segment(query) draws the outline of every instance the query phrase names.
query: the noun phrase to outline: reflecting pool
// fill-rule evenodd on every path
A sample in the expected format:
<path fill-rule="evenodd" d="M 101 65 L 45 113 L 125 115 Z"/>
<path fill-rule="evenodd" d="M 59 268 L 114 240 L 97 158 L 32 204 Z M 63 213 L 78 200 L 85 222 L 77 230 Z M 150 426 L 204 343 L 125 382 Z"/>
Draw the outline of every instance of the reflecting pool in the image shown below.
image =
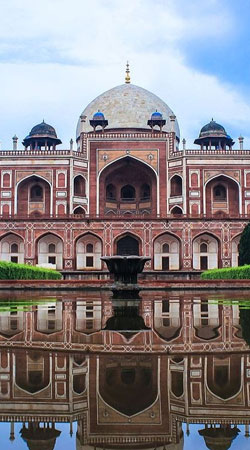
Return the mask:
<path fill-rule="evenodd" d="M 250 292 L 229 291 L 219 292 L 142 291 L 139 299 L 113 299 L 109 291 L 44 292 L 0 292 L 0 435 L 1 449 L 63 450 L 136 449 L 182 450 L 205 449 L 218 450 L 233 449 L 241 450 L 249 448 L 250 400 Z"/>

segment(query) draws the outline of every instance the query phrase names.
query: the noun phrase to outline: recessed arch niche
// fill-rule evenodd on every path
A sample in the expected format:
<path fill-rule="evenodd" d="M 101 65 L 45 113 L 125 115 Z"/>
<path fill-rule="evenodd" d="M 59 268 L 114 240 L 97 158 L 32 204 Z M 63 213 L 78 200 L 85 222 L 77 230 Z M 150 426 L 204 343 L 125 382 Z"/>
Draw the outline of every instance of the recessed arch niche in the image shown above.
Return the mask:
<path fill-rule="evenodd" d="M 112 210 L 121 215 L 129 212 L 132 214 L 157 214 L 157 183 L 155 171 L 146 164 L 130 156 L 126 156 L 108 165 L 101 173 L 99 181 L 99 209 L 101 215 L 109 213 Z"/>
<path fill-rule="evenodd" d="M 38 239 L 37 244 L 38 265 L 43 266 L 52 264 L 57 270 L 62 270 L 63 266 L 63 244 L 62 239 L 52 233 L 48 233 Z"/>
<path fill-rule="evenodd" d="M 140 412 L 151 406 L 156 400 L 158 392 L 158 370 L 157 355 L 152 355 L 148 356 L 144 355 L 117 356 L 117 355 L 111 359 L 104 356 L 100 356 L 99 361 L 99 392 L 104 401 L 113 408 L 126 415 L 131 416 Z"/>
<path fill-rule="evenodd" d="M 51 187 L 48 181 L 44 180 L 44 179 L 34 175 L 27 178 L 22 181 L 18 184 L 17 191 L 17 213 L 21 216 L 50 214 L 50 205 L 51 201 L 50 197 L 51 191 Z"/>
<path fill-rule="evenodd" d="M 140 252 L 140 250 L 139 239 L 133 235 L 129 234 L 125 234 L 127 235 L 120 236 L 116 241 L 116 254 L 118 255 L 125 256 L 134 255 L 139 256 Z"/>
<path fill-rule="evenodd" d="M 219 213 L 223 216 L 236 217 L 238 216 L 240 211 L 239 196 L 239 186 L 237 182 L 232 179 L 222 175 L 221 175 L 214 178 L 207 183 L 205 189 L 206 215 L 208 216 L 215 215 Z"/>

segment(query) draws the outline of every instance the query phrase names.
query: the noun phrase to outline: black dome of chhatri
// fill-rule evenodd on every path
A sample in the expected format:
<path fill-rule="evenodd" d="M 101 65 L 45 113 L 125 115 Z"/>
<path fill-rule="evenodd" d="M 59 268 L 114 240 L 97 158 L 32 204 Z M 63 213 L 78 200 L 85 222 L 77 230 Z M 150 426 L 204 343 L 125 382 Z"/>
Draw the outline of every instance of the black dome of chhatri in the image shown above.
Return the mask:
<path fill-rule="evenodd" d="M 30 147 L 31 148 L 38 148 L 54 146 L 62 143 L 60 139 L 57 138 L 57 135 L 55 129 L 50 125 L 44 122 L 44 119 L 43 122 L 33 127 L 30 132 L 28 136 L 27 135 L 23 141 L 23 145 L 27 148 L 29 145 Z"/>
<path fill-rule="evenodd" d="M 45 135 L 57 138 L 57 135 L 55 129 L 50 125 L 44 122 L 44 119 L 43 122 L 33 127 L 30 132 L 29 136 L 37 136 L 41 135 L 43 136 Z"/>
<path fill-rule="evenodd" d="M 227 136 L 227 134 L 224 127 L 212 119 L 209 123 L 202 127 L 201 131 L 200 132 L 200 137 L 205 135 L 220 134 L 226 136 Z"/>
<path fill-rule="evenodd" d="M 195 144 L 202 145 L 212 145 L 219 148 L 221 147 L 224 148 L 227 146 L 231 147 L 235 143 L 232 139 L 227 133 L 224 127 L 212 119 L 210 122 L 202 127 L 198 137 L 194 142 Z"/>

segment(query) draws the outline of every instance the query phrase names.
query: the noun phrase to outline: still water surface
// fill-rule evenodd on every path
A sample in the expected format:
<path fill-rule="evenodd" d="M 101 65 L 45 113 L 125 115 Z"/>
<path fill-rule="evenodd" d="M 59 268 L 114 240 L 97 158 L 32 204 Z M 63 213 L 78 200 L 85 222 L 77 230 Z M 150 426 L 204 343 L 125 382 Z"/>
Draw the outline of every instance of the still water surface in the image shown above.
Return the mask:
<path fill-rule="evenodd" d="M 139 300 L 112 300 L 112 295 L 107 291 L 83 291 L 71 293 L 36 292 L 32 293 L 0 293 L 0 434 L 1 449 L 64 450 L 78 449 L 141 449 L 182 450 L 205 449 L 218 450 L 233 449 L 241 450 L 249 448 L 250 398 L 250 292 L 179 292 L 143 291 Z"/>

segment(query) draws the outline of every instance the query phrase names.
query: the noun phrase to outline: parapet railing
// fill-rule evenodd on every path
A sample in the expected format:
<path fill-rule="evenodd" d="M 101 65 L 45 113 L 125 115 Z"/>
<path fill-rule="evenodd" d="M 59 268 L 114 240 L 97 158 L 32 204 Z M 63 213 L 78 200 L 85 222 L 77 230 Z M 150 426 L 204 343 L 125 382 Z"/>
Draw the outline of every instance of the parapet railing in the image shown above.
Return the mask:
<path fill-rule="evenodd" d="M 134 214 L 110 214 L 104 215 L 88 214 L 56 214 L 52 215 L 44 214 L 35 215 L 11 214 L 12 215 L 4 214 L 0 215 L 0 221 L 44 221 L 48 220 L 52 221 L 56 220 L 65 221 L 71 220 L 75 221 L 118 221 L 123 220 L 124 222 L 129 221 L 136 221 L 141 220 L 145 221 L 160 220 L 168 221 L 169 220 L 174 221 L 191 220 L 198 221 L 203 220 L 224 221 L 232 220 L 230 221 L 241 220 L 250 220 L 250 214 L 223 215 L 216 215 L 198 214 L 200 215 L 184 214 L 176 215 L 170 214 L 166 215 L 154 214 L 156 215 L 148 214 Z"/>
<path fill-rule="evenodd" d="M 43 150 L 32 150 L 25 149 L 21 150 L 1 150 L 0 153 L 0 157 L 14 157 L 19 156 L 17 157 L 43 156 L 69 156 L 82 157 L 83 153 L 68 149 Z"/>
<path fill-rule="evenodd" d="M 0 150 L 0 157 L 17 157 L 38 156 L 68 156 L 83 157 L 85 153 L 77 151 L 68 149 L 42 150 L 38 149 L 30 150 L 26 149 L 14 150 L 8 149 L 6 150 Z M 186 149 L 184 150 L 177 150 L 170 153 L 170 159 L 172 158 L 188 156 L 219 156 L 217 155 L 226 156 L 250 156 L 250 149 Z M 129 132 L 127 138 L 131 137 Z M 119 137 L 119 135 L 115 135 L 113 136 Z M 142 136 L 138 136 L 138 138 Z"/>
<path fill-rule="evenodd" d="M 175 150 L 177 151 L 171 153 L 169 157 L 173 157 L 194 156 L 214 156 L 219 156 L 217 155 L 226 156 L 249 156 L 250 154 L 250 150 L 248 149 L 202 149 L 198 148 L 200 149 L 193 149 Z"/>

